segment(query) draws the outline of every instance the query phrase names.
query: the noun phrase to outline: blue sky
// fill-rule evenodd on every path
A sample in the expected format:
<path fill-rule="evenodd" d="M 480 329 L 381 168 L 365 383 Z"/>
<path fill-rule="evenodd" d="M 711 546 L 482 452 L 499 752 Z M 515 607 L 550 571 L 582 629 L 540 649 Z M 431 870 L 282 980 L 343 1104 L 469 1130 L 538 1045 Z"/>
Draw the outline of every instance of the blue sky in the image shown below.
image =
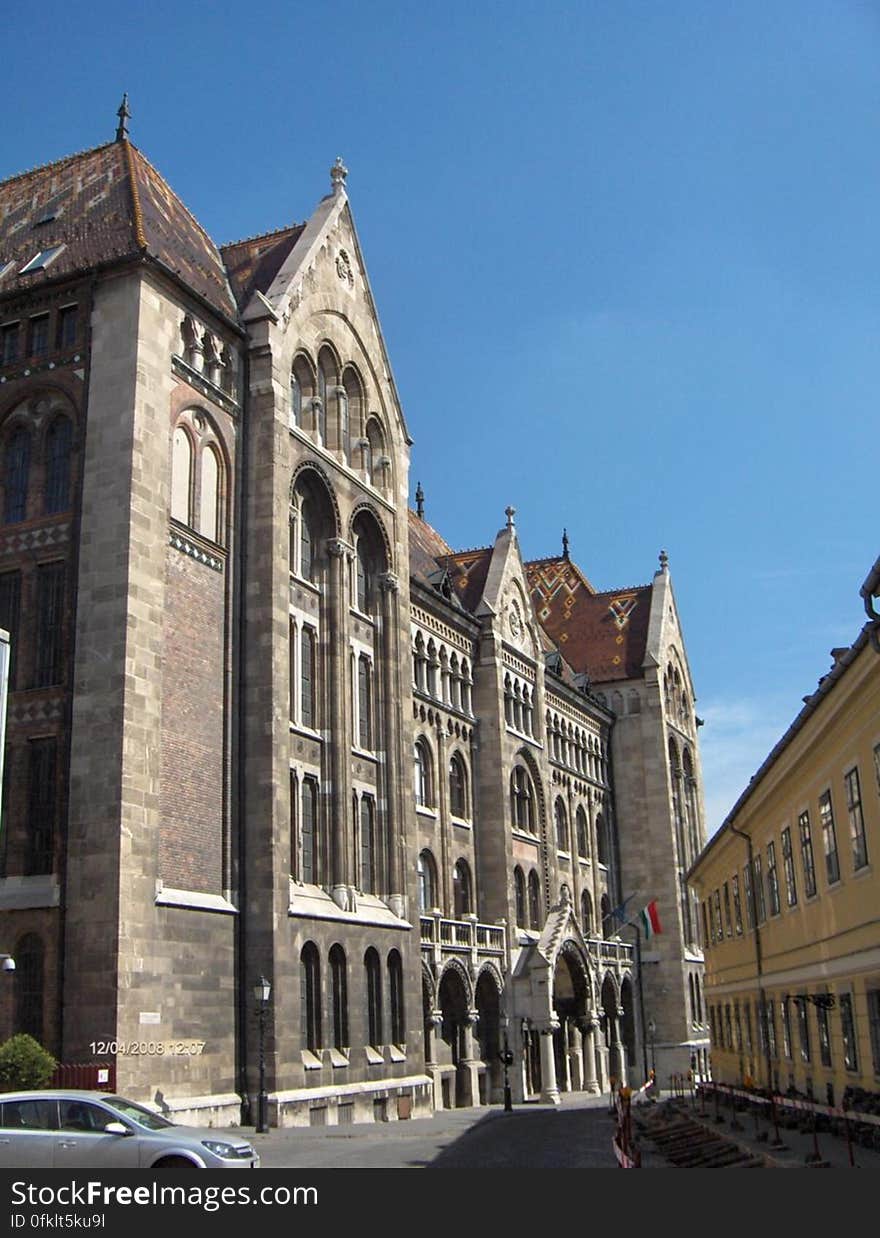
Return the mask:
<path fill-rule="evenodd" d="M 339 153 L 350 169 L 348 188 L 414 446 L 412 482 L 425 486 L 428 517 L 455 547 L 488 543 L 513 502 L 526 556 L 554 553 L 567 526 L 573 556 L 599 589 L 647 582 L 667 549 L 697 690 L 709 824 L 713 830 L 830 663 L 829 650 L 854 639 L 863 618 L 857 589 L 880 549 L 873 531 L 876 455 L 869 436 L 878 394 L 880 315 L 880 5 L 855 0 L 691 3 L 608 0 L 562 3 L 306 4 L 265 0 L 258 6 L 154 0 L 149 5 L 45 0 L 35 11 L 6 14 L 7 39 L 28 52 L 3 64 L 6 100 L 25 101 L 0 139 L 0 178 L 112 138 L 122 90 L 131 95 L 131 135 L 218 242 L 303 220 L 329 187 L 328 167 Z"/>

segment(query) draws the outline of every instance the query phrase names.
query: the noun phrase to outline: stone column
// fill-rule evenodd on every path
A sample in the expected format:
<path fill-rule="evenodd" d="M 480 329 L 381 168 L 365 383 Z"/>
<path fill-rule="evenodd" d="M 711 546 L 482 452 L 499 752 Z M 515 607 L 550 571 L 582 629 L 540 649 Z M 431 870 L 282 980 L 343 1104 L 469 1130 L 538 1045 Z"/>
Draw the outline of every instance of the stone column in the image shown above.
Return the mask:
<path fill-rule="evenodd" d="M 328 675 L 328 690 L 324 697 L 328 715 L 322 728 L 329 736 L 330 811 L 329 816 L 329 870 L 333 898 L 341 908 L 349 908 L 352 888 L 356 885 L 353 833 L 350 824 L 352 796 L 350 751 L 352 708 L 349 679 L 349 601 L 346 574 L 346 560 L 353 557 L 354 549 L 340 538 L 328 540 L 329 564 L 329 600 L 327 657 Z"/>
<path fill-rule="evenodd" d="M 463 1102 L 465 1106 L 475 1106 L 480 1104 L 479 1084 L 480 1062 L 475 1051 L 475 1029 L 480 1016 L 476 1009 L 469 1009 L 461 1026 L 461 1057 L 458 1064 L 458 1078 L 460 1082 Z"/>
<path fill-rule="evenodd" d="M 597 1094 L 600 1090 L 596 1075 L 595 1033 L 598 1025 L 595 1016 L 591 1012 L 585 1019 L 583 1030 L 583 1063 L 584 1069 L 583 1086 L 585 1091 L 592 1094 Z"/>
<path fill-rule="evenodd" d="M 613 1030 L 614 1038 L 614 1048 L 618 1063 L 619 1086 L 626 1086 L 628 1081 L 628 1067 L 625 1044 L 622 1039 L 622 1020 L 625 1013 L 623 1006 L 617 1008 L 617 1017 L 614 1022 Z"/>
<path fill-rule="evenodd" d="M 540 1051 L 542 1082 L 541 1098 L 542 1102 L 558 1105 L 561 1101 L 556 1079 L 554 1046 L 553 1041 L 553 1024 L 549 1022 L 540 1028 Z"/>

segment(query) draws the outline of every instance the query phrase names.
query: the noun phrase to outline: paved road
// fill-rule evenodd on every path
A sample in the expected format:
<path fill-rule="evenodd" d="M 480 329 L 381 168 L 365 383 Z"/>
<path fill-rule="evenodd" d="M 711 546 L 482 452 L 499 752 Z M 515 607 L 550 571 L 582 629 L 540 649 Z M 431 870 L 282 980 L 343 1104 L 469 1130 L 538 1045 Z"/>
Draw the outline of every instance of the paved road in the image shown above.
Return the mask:
<path fill-rule="evenodd" d="M 518 1106 L 508 1115 L 499 1107 L 443 1111 L 427 1119 L 339 1127 L 275 1130 L 253 1137 L 263 1168 L 616 1168 L 611 1143 L 614 1122 L 608 1111 L 608 1097 L 565 1096 L 560 1108 L 530 1104 Z M 644 1167 L 656 1167 L 664 1163 L 649 1154 Z"/>

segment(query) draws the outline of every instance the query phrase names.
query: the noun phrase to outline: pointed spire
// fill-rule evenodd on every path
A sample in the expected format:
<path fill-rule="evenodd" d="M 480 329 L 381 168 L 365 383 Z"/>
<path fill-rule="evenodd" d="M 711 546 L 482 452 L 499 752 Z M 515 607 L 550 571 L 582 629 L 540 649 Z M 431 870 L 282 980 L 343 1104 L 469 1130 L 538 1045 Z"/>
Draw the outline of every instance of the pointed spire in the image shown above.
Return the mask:
<path fill-rule="evenodd" d="M 341 156 L 337 156 L 336 160 L 330 170 L 332 190 L 333 194 L 338 194 L 345 189 L 345 181 L 348 174 L 348 170 L 345 166 Z"/>
<path fill-rule="evenodd" d="M 515 525 L 514 518 L 517 510 L 512 506 L 508 506 L 505 510 L 505 514 L 507 518 L 507 529 L 512 532 L 515 530 Z"/>
<path fill-rule="evenodd" d="M 123 96 L 121 104 L 117 112 L 119 122 L 116 133 L 116 140 L 121 141 L 128 140 L 129 137 L 127 123 L 131 116 L 128 104 L 128 96 L 126 91 Z"/>
<path fill-rule="evenodd" d="M 417 516 L 424 521 L 424 492 L 420 482 L 418 482 L 416 492 L 416 506 Z"/>
<path fill-rule="evenodd" d="M 563 557 L 567 562 L 570 558 L 569 551 L 569 540 L 566 527 L 563 530 L 562 542 L 563 552 Z"/>

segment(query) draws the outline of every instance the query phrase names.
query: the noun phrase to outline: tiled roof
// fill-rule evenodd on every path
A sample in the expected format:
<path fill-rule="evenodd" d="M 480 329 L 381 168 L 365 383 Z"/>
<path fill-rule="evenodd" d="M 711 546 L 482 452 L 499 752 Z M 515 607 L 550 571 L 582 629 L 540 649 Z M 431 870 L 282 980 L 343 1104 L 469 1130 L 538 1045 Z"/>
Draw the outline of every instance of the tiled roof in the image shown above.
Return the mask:
<path fill-rule="evenodd" d="M 255 290 L 266 292 L 305 228 L 305 224 L 298 224 L 271 233 L 221 246 L 221 251 L 240 310 L 245 308 Z"/>
<path fill-rule="evenodd" d="M 173 191 L 137 148 L 127 141 L 115 141 L 0 182 L 0 271 L 10 262 L 10 270 L 0 278 L 0 294 L 28 289 L 50 279 L 81 273 L 98 266 L 145 253 L 162 263 L 209 303 L 228 317 L 236 317 L 236 308 L 219 250 Z M 63 245 L 62 250 L 46 269 L 22 275 L 20 269 L 39 252 Z"/>
<path fill-rule="evenodd" d="M 474 613 L 482 597 L 493 553 L 492 548 L 487 547 L 452 553 L 443 564 L 449 571 L 453 587 L 462 605 L 467 611 Z"/>
<path fill-rule="evenodd" d="M 576 672 L 587 673 L 595 683 L 641 676 L 646 645 L 652 593 L 651 585 L 597 593 L 573 563 L 561 556 L 527 563 L 526 567 L 537 617 L 547 633 L 563 654 L 566 661 Z"/>

